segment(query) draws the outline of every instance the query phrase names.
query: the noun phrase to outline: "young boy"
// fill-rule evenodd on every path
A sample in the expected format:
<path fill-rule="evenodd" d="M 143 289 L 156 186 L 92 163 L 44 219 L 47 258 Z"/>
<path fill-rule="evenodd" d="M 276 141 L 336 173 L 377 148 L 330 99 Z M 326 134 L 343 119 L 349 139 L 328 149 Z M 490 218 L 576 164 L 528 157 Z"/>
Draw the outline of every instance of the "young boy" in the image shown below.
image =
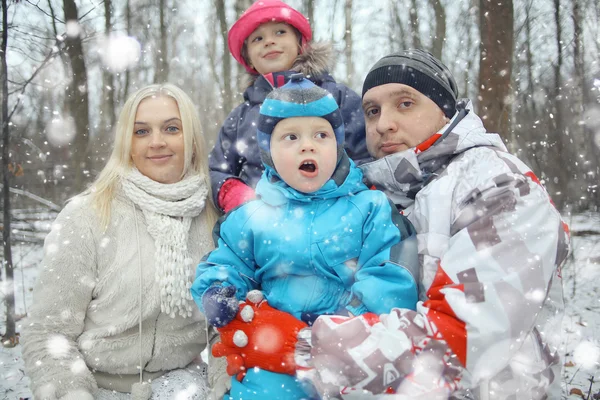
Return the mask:
<path fill-rule="evenodd" d="M 199 265 L 192 289 L 193 297 L 211 325 L 222 328 L 234 319 L 238 310 L 238 300 L 244 299 L 250 290 L 261 289 L 272 307 L 288 313 L 309 324 L 319 315 L 328 314 L 362 315 L 367 312 L 384 313 L 395 307 L 414 309 L 417 299 L 416 239 L 412 234 L 412 227 L 390 204 L 382 192 L 370 190 L 362 183 L 362 173 L 347 156 L 343 148 L 344 128 L 340 110 L 331 94 L 299 75 L 282 87 L 274 90 L 268 95 L 260 110 L 257 139 L 265 169 L 256 189 L 259 199 L 232 210 L 214 231 L 218 247 Z M 296 384 L 293 376 L 265 372 L 266 380 L 279 379 L 288 390 Z M 279 398 L 292 399 L 305 397 L 301 389 L 294 393 L 285 393 Z M 268 392 L 268 399 L 278 398 L 275 393 Z"/>
<path fill-rule="evenodd" d="M 332 63 L 333 53 L 330 45 L 322 43 L 313 43 L 310 22 L 299 12 L 280 0 L 261 0 L 253 3 L 232 26 L 228 34 L 228 46 L 233 57 L 248 72 L 251 82 L 244 92 L 244 102 L 232 110 L 224 122 L 210 156 L 209 162 L 214 200 L 216 205 L 225 212 L 254 197 L 254 189 L 263 171 L 256 135 L 256 126 L 259 115 L 259 109 L 267 94 L 274 88 L 284 85 L 292 74 L 300 72 L 318 86 L 330 92 L 338 104 L 344 120 L 345 138 L 343 145 L 349 157 L 358 162 L 370 160 L 365 143 L 363 115 L 360 96 L 342 83 L 338 83 L 328 72 Z"/>

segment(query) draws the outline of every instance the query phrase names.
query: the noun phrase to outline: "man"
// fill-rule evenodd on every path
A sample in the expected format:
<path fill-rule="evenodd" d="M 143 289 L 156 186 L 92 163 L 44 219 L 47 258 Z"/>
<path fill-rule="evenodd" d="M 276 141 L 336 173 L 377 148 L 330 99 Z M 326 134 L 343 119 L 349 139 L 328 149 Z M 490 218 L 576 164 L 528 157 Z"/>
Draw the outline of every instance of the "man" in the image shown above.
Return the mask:
<path fill-rule="evenodd" d="M 368 73 L 362 90 L 368 150 L 377 160 L 362 167 L 366 180 L 387 195 L 416 227 L 421 268 L 419 305 L 417 311 L 397 310 L 381 319 L 387 329 L 405 339 L 395 352 L 379 357 L 372 351 L 350 358 L 359 371 L 344 374 L 358 377 L 346 383 L 380 393 L 388 389 L 399 393 L 420 394 L 439 386 L 454 398 L 497 399 L 560 398 L 561 360 L 558 352 L 563 303 L 560 267 L 568 252 L 568 230 L 533 172 L 517 158 L 509 154 L 498 134 L 488 134 L 468 102 L 457 101 L 457 84 L 447 68 L 430 54 L 421 50 L 409 50 L 381 58 Z M 315 361 L 336 355 L 335 346 L 327 347 L 346 327 L 322 316 L 312 329 Z M 387 363 L 394 365 L 387 382 L 379 373 L 371 379 L 362 376 Z M 358 344 L 345 350 L 341 358 L 360 353 Z M 420 361 L 429 368 L 416 369 Z M 367 364 L 378 366 L 373 368 L 359 366 Z"/>
<path fill-rule="evenodd" d="M 379 398 L 393 392 L 399 398 L 521 399 L 560 398 L 561 358 L 559 352 L 563 300 L 560 266 L 568 254 L 568 230 L 534 173 L 516 157 L 509 154 L 498 134 L 488 134 L 468 102 L 457 100 L 457 86 L 448 69 L 430 54 L 421 50 L 409 50 L 383 57 L 367 74 L 362 91 L 368 150 L 378 160 L 361 166 L 368 183 L 383 191 L 414 225 L 418 237 L 420 301 L 416 311 L 397 308 L 382 316 L 365 315 L 356 318 L 320 316 L 312 327 L 310 341 L 306 341 L 307 333 L 301 330 L 302 344 L 295 347 L 298 355 L 305 344 L 312 343 L 311 371 L 307 373 L 325 396 L 343 398 Z"/>

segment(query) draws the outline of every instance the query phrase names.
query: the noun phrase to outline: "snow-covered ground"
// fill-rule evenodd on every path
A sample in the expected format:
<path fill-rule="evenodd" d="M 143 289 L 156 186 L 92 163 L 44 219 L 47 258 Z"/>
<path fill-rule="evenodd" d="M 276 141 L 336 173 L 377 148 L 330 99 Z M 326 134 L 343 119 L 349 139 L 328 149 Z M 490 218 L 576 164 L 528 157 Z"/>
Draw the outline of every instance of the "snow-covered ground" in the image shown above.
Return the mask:
<path fill-rule="evenodd" d="M 563 346 L 566 354 L 563 372 L 563 399 L 600 399 L 600 214 L 587 213 L 565 218 L 572 231 L 572 251 L 570 261 L 563 269 L 563 274 L 566 311 L 562 331 Z M 37 273 L 37 268 L 42 256 L 41 246 L 25 245 L 13 248 L 13 259 L 16 268 L 14 286 L 16 301 L 16 313 L 24 316 L 32 301 L 32 289 Z M 25 375 L 21 353 L 21 347 L 7 348 L 0 346 L 0 399 L 17 400 L 32 397 L 28 387 L 29 381 Z M 2 301 L 0 305 L 0 332 L 4 332 L 5 316 L 5 305 Z M 3 286 L 1 291 L 5 294 L 7 287 Z"/>

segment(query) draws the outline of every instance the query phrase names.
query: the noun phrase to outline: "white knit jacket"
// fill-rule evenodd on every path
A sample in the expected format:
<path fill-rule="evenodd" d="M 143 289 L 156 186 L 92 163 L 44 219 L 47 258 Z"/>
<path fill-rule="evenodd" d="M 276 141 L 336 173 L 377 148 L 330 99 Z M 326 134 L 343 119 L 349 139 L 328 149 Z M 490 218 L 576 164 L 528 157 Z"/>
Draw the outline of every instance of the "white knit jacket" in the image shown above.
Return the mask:
<path fill-rule="evenodd" d="M 154 242 L 147 230 L 142 212 L 123 196 L 118 195 L 113 202 L 110 223 L 105 233 L 87 195 L 72 200 L 58 216 L 45 242 L 43 259 L 34 291 L 34 304 L 22 328 L 23 357 L 36 399 L 74 398 L 91 397 L 97 387 L 91 369 L 112 374 L 137 374 L 141 355 L 145 371 L 164 371 L 184 367 L 200 354 L 206 345 L 205 321 L 199 310 L 192 318 L 170 317 L 160 312 L 159 288 L 155 281 Z M 188 247 L 193 260 L 199 260 L 213 248 L 210 231 L 206 226 L 206 217 L 204 212 L 193 220 L 190 230 Z M 140 316 L 140 290 L 142 295 L 141 312 L 143 322 L 141 348 L 138 323 Z M 140 261 L 143 280 L 140 285 Z"/>

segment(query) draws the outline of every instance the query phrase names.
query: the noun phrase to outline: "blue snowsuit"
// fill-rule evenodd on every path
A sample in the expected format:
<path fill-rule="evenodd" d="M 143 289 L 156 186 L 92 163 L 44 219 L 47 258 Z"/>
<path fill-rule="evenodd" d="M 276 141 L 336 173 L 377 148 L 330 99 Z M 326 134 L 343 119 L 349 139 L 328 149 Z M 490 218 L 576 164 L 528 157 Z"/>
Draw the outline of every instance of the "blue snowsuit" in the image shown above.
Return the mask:
<path fill-rule="evenodd" d="M 244 102 L 233 110 L 226 119 L 219 132 L 216 143 L 209 156 L 209 162 L 210 174 L 214 204 L 218 205 L 218 194 L 223 183 L 230 178 L 237 178 L 254 188 L 261 177 L 264 168 L 261 159 L 256 137 L 256 123 L 258 119 L 260 106 L 273 88 L 273 84 L 263 76 L 259 76 L 253 84 L 244 91 Z M 334 97 L 339 106 L 343 118 L 346 138 L 344 146 L 348 156 L 357 162 L 372 160 L 367 151 L 365 137 L 365 125 L 361 97 L 343 84 L 337 83 L 332 76 L 326 73 L 309 78 L 317 85 L 330 92 Z M 279 87 L 296 71 L 285 71 L 278 73 L 274 73 L 274 83 Z M 278 77 L 283 78 L 278 86 Z"/>
<path fill-rule="evenodd" d="M 267 166 L 256 188 L 259 199 L 242 205 L 221 218 L 213 233 L 217 247 L 198 266 L 191 294 L 202 311 L 202 296 L 207 288 L 216 283 L 236 286 L 238 300 L 244 300 L 247 292 L 254 289 L 262 289 L 270 305 L 301 319 L 308 314 L 338 313 L 345 308 L 356 316 L 368 312 L 387 313 L 394 307 L 415 309 L 417 298 L 418 265 L 416 239 L 412 225 L 391 206 L 383 192 L 368 189 L 362 182 L 363 174 L 344 153 L 331 179 L 318 191 L 308 194 L 298 192 L 286 184 L 273 169 Z M 300 387 L 293 376 L 269 373 L 265 379 L 280 379 L 285 388 Z M 297 398 L 288 392 L 278 394 L 262 392 L 262 397 L 288 399 L 304 398 L 305 394 L 299 389 Z M 261 398 L 260 389 L 256 397 L 249 397 L 246 389 L 243 399 Z M 255 376 L 250 376 L 254 383 L 261 381 Z M 235 385 L 239 391 L 244 382 Z"/>

